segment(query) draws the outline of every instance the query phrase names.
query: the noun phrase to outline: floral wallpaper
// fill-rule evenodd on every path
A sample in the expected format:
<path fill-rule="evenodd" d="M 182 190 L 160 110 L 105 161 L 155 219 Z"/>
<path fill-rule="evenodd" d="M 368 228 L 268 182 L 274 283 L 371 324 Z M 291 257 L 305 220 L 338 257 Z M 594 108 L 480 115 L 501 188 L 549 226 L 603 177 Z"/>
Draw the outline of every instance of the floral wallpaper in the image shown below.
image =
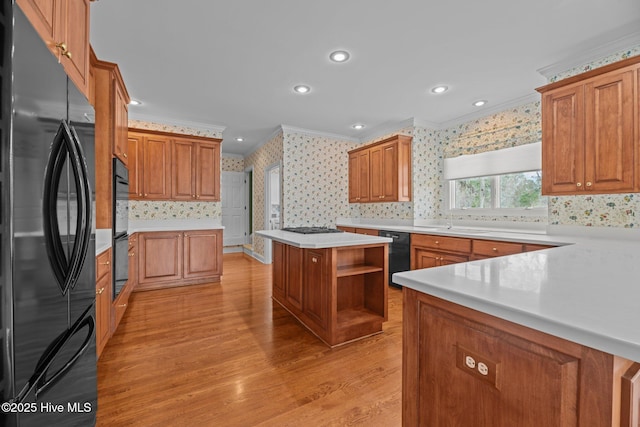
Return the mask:
<path fill-rule="evenodd" d="M 131 200 L 129 203 L 129 218 L 143 220 L 154 220 L 185 219 L 192 218 L 196 219 L 205 218 L 212 218 L 216 219 L 222 217 L 221 202 L 199 202 L 155 201 L 145 201 Z M 133 120 L 129 120 L 128 124 L 131 128 L 160 131 L 215 138 L 222 138 L 222 132 L 211 130 L 205 131 L 184 126 L 178 126 Z"/>
<path fill-rule="evenodd" d="M 214 218 L 221 218 L 222 214 L 220 202 L 187 202 L 165 201 L 130 201 L 129 206 L 129 218 L 141 220 L 191 219 Z"/>
<path fill-rule="evenodd" d="M 413 219 L 439 219 L 443 200 L 442 192 L 443 186 L 442 180 L 443 172 L 443 144 L 438 131 L 420 127 L 415 127 L 412 144 L 413 202 L 414 206 Z"/>
<path fill-rule="evenodd" d="M 636 228 L 640 227 L 640 193 L 632 194 L 593 195 L 587 196 L 566 196 L 550 197 L 549 202 L 549 225 L 567 225 L 613 227 Z M 615 53 L 604 58 L 566 71 L 550 78 L 551 83 L 587 71 L 634 56 L 640 55 L 640 45 L 623 51 Z"/>
<path fill-rule="evenodd" d="M 284 132 L 283 181 L 283 226 L 335 226 L 336 217 L 351 217 L 348 200 L 348 151 L 356 147 L 356 143 L 325 137 L 300 133 Z"/>
<path fill-rule="evenodd" d="M 265 169 L 271 165 L 279 162 L 282 163 L 283 155 L 283 134 L 280 132 L 265 144 L 249 155 L 244 160 L 244 168 L 253 167 L 253 224 L 254 230 L 259 230 L 264 228 L 265 218 L 264 205 L 265 201 L 264 197 L 265 189 Z M 254 236 L 253 243 L 253 251 L 258 254 L 264 255 L 264 238 L 258 236 Z"/>
<path fill-rule="evenodd" d="M 222 131 L 210 129 L 205 130 L 201 129 L 198 129 L 186 126 L 172 125 L 149 122 L 129 119 L 128 123 L 129 127 L 133 128 L 166 132 L 188 135 L 216 138 L 222 139 Z"/>
<path fill-rule="evenodd" d="M 245 167 L 244 166 L 244 160 L 242 157 L 238 157 L 227 155 L 223 153 L 221 157 L 222 166 L 221 170 L 224 172 L 244 172 Z"/>

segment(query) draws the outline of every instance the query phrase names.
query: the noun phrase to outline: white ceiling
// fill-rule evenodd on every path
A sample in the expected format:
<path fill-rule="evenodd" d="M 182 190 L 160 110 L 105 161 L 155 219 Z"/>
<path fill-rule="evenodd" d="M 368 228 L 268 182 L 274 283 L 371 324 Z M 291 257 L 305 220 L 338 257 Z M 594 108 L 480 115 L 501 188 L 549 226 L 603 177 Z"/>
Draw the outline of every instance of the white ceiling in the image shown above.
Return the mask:
<path fill-rule="evenodd" d="M 142 106 L 129 106 L 131 119 L 225 128 L 223 147 L 225 153 L 247 154 L 263 143 L 281 125 L 359 139 L 376 129 L 409 119 L 441 125 L 535 95 L 534 89 L 547 81 L 537 70 L 567 60 L 612 42 L 628 39 L 640 29 L 640 2 L 636 0 L 324 0 L 242 0 L 220 1 L 188 0 L 101 0 L 91 4 L 91 42 L 99 59 L 118 63 L 131 96 L 144 102 Z M 338 65 L 327 59 L 330 51 L 345 49 L 352 53 L 349 61 Z M 447 84 L 451 89 L 443 95 L 433 95 L 428 90 L 438 84 Z M 292 87 L 304 83 L 313 88 L 307 95 L 294 94 Z M 481 109 L 470 104 L 479 98 L 490 102 Z M 350 127 L 357 122 L 368 127 L 358 132 Z M 246 140 L 240 143 L 233 141 L 238 135 Z"/>

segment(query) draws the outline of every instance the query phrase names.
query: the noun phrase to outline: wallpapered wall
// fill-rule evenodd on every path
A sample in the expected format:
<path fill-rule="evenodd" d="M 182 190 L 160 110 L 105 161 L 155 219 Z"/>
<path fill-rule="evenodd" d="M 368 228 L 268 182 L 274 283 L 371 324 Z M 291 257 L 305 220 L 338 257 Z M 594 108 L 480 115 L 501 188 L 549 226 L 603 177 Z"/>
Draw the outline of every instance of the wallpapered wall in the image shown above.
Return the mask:
<path fill-rule="evenodd" d="M 132 200 L 129 204 L 129 215 L 130 219 L 149 220 L 184 219 L 221 218 L 222 214 L 220 202 L 196 202 L 148 201 L 138 201 Z M 128 125 L 132 128 L 159 131 L 214 138 L 222 138 L 222 133 L 218 131 L 197 129 L 185 126 L 179 126 L 140 121 L 136 120 L 129 120 Z"/>
<path fill-rule="evenodd" d="M 245 167 L 244 166 L 244 158 L 227 155 L 223 154 L 221 157 L 222 166 L 221 170 L 224 172 L 244 172 Z"/>
<path fill-rule="evenodd" d="M 257 150 L 244 159 L 244 167 L 247 168 L 253 167 L 253 224 L 254 230 L 259 230 L 264 229 L 265 219 L 265 200 L 264 196 L 265 190 L 265 169 L 270 166 L 276 163 L 282 163 L 283 155 L 283 134 L 280 132 Z M 253 251 L 264 256 L 264 238 L 258 236 L 254 236 L 253 247 Z"/>
<path fill-rule="evenodd" d="M 356 143 L 324 137 L 284 131 L 284 153 L 282 173 L 283 184 L 282 188 L 283 200 L 283 226 L 335 226 L 336 217 L 347 217 L 351 216 L 348 200 L 348 151 L 356 147 Z"/>

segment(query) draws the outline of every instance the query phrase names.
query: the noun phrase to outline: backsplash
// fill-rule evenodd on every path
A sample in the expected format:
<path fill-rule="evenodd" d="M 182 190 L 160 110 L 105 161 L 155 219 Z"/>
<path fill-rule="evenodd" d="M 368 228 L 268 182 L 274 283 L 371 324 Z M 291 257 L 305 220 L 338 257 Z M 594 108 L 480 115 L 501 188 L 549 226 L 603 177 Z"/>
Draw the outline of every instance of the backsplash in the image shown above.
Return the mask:
<path fill-rule="evenodd" d="M 211 219 L 221 218 L 222 214 L 221 206 L 221 202 L 201 202 L 197 201 L 191 202 L 161 201 L 143 201 L 131 200 L 129 203 L 129 219 L 146 220 L 190 219 L 212 218 Z"/>

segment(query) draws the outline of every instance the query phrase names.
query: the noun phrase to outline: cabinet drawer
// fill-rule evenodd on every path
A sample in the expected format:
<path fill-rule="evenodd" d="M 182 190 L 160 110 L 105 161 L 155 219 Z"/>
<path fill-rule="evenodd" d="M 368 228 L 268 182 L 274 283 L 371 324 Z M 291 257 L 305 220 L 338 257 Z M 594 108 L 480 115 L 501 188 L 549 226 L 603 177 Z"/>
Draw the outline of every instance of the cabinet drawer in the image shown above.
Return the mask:
<path fill-rule="evenodd" d="M 355 228 L 355 233 L 359 234 L 375 236 L 378 236 L 378 230 L 374 229 L 360 228 Z"/>
<path fill-rule="evenodd" d="M 111 271 L 111 249 L 107 249 L 107 250 L 103 252 L 96 257 L 96 280 L 99 280 L 109 272 Z"/>
<path fill-rule="evenodd" d="M 499 241 L 477 240 L 473 240 L 473 254 L 482 255 L 491 257 L 508 255 L 520 253 L 523 251 L 523 245 L 520 243 L 503 242 Z"/>
<path fill-rule="evenodd" d="M 441 250 L 464 253 L 471 253 L 471 239 L 451 237 L 432 235 L 416 234 L 412 234 L 411 238 L 412 246 L 418 246 Z"/>

